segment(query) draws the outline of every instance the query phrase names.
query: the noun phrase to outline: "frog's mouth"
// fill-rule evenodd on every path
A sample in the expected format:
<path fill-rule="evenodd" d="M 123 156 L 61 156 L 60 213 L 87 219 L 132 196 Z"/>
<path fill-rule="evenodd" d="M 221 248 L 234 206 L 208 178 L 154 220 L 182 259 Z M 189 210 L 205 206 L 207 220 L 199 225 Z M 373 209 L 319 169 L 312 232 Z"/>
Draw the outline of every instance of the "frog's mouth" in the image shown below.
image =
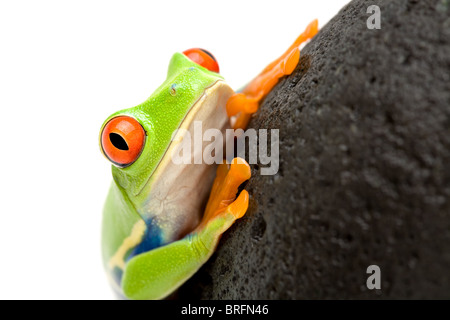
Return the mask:
<path fill-rule="evenodd" d="M 209 87 L 191 108 L 181 124 L 180 129 L 176 134 L 157 167 L 140 193 L 150 190 L 147 197 L 139 211 L 144 220 L 157 219 L 159 224 L 164 226 L 166 241 L 173 241 L 183 236 L 193 230 L 199 222 L 212 185 L 216 166 L 205 163 L 202 156 L 204 149 L 214 143 L 226 143 L 224 138 L 221 142 L 201 141 L 202 148 L 192 148 L 194 152 L 191 152 L 190 159 L 187 164 L 178 164 L 173 161 L 173 155 L 180 154 L 183 142 L 189 131 L 191 140 L 199 136 L 194 130 L 199 131 L 198 120 L 201 124 L 201 138 L 207 129 L 219 129 L 223 134 L 230 126 L 229 119 L 226 112 L 226 103 L 234 92 L 224 81 L 220 80 Z M 195 159 L 202 159 L 201 163 L 194 162 Z M 191 147 L 199 141 L 191 141 Z M 223 145 L 217 147 L 223 148 Z"/>

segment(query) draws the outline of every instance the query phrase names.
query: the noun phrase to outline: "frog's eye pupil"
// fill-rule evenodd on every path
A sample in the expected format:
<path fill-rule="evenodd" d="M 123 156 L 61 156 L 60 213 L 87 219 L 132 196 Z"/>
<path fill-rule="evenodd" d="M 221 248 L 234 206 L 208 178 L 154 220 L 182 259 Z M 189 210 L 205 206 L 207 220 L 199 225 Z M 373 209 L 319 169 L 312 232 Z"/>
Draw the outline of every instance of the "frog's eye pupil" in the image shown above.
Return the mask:
<path fill-rule="evenodd" d="M 118 116 L 108 121 L 103 130 L 101 136 L 101 144 L 102 150 L 106 157 L 116 166 L 124 168 L 134 163 L 139 157 L 145 145 L 146 135 L 145 131 L 139 122 L 134 118 L 127 116 Z"/>
<path fill-rule="evenodd" d="M 204 49 L 198 48 L 193 48 L 187 50 L 183 52 L 183 54 L 196 63 L 201 66 L 213 72 L 219 73 L 219 66 L 217 61 L 213 55 L 208 51 Z"/>
<path fill-rule="evenodd" d="M 122 136 L 116 133 L 110 133 L 109 135 L 111 143 L 117 148 L 117 149 L 126 151 L 130 149 L 129 148 L 126 142 Z"/>
<path fill-rule="evenodd" d="M 208 51 L 204 49 L 199 49 L 202 51 L 210 57 L 215 61 L 217 62 L 216 58 Z"/>

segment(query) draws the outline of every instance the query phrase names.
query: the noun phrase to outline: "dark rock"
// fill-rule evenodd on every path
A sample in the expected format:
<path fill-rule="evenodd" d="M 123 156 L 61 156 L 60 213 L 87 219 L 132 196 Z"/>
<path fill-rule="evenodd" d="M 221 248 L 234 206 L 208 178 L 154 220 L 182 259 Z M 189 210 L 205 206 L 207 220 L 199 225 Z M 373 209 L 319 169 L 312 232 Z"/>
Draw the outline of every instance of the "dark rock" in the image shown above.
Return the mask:
<path fill-rule="evenodd" d="M 251 196 L 251 205 L 245 217 L 240 220 L 224 235 L 214 256 L 179 292 L 179 298 L 226 299 L 424 298 L 450 298 L 450 16 L 450 0 L 403 0 L 353 1 L 339 12 L 302 51 L 301 62 L 294 73 L 280 82 L 265 100 L 249 126 L 256 128 L 280 129 L 280 170 L 276 176 L 260 176 L 258 166 L 253 166 L 253 176 L 246 188 Z M 373 263 L 381 267 L 381 290 L 367 290 L 367 267 Z M 368 30 L 366 9 L 372 3 L 381 7 L 381 30 Z"/>

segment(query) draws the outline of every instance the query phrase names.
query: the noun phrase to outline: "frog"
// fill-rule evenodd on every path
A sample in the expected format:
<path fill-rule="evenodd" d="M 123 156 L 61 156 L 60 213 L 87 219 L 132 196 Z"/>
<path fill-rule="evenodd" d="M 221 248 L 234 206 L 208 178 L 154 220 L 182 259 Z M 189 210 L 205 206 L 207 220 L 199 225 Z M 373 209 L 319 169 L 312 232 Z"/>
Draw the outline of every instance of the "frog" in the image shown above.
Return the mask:
<path fill-rule="evenodd" d="M 186 132 L 193 132 L 196 122 L 201 122 L 203 131 L 214 129 L 223 132 L 228 129 L 245 129 L 262 101 L 282 77 L 291 74 L 298 64 L 300 56 L 300 44 L 312 38 L 318 31 L 318 23 L 315 19 L 284 53 L 270 64 L 241 90 L 235 92 L 221 75 L 217 60 L 209 51 L 197 48 L 175 53 L 170 60 L 166 78 L 147 100 L 136 106 L 115 112 L 104 121 L 100 131 L 100 150 L 111 163 L 113 179 L 104 205 L 102 227 L 102 255 L 104 267 L 114 290 L 121 299 L 148 300 L 165 299 L 171 295 L 206 263 L 215 251 L 222 235 L 239 219 L 243 217 L 248 209 L 250 195 L 243 186 L 251 177 L 250 165 L 243 159 L 238 157 L 217 164 L 197 163 L 175 163 L 172 156 L 181 150 Z"/>

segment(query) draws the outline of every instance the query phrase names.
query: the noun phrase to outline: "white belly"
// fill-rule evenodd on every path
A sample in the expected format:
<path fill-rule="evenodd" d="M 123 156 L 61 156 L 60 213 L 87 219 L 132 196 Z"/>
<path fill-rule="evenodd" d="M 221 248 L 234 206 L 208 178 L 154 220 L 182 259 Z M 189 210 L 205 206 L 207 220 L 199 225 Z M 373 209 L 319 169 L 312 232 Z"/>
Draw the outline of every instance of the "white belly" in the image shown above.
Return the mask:
<path fill-rule="evenodd" d="M 201 158 L 198 152 L 203 153 L 204 148 L 212 143 L 208 141 L 202 142 L 202 148 L 194 149 L 194 141 L 191 141 L 192 148 L 190 164 L 175 164 L 172 160 L 172 153 L 178 154 L 183 145 L 180 131 L 173 140 L 166 153 L 151 179 L 152 187 L 148 199 L 141 210 L 145 211 L 144 216 L 151 217 L 163 231 L 163 242 L 167 243 L 179 239 L 191 231 L 199 224 L 211 188 L 217 166 L 207 164 L 203 161 L 199 164 L 194 164 L 194 160 Z M 193 106 L 185 118 L 180 128 L 187 130 L 194 140 L 194 121 L 201 121 L 203 134 L 207 129 L 213 128 L 220 129 L 224 138 L 222 145 L 225 141 L 225 130 L 231 127 L 225 108 L 227 100 L 235 92 L 223 81 L 219 81 L 207 89 L 200 99 Z M 198 122 L 196 133 L 198 137 Z"/>

